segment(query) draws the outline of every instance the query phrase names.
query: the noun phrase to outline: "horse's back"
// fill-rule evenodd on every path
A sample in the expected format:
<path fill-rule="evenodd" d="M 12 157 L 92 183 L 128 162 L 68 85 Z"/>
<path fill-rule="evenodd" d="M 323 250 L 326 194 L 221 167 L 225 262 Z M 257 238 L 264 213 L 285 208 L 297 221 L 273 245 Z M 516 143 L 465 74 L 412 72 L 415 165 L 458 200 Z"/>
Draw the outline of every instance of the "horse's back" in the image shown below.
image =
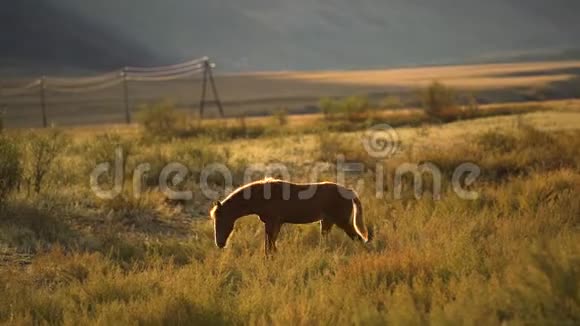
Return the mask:
<path fill-rule="evenodd" d="M 335 183 L 328 182 L 307 184 L 292 183 L 284 181 L 276 180 L 257 187 L 257 191 L 252 192 L 258 196 L 256 203 L 257 209 L 264 215 L 275 215 L 279 218 L 288 223 L 310 223 L 318 221 L 324 218 L 338 218 L 342 219 L 350 216 L 352 209 L 352 199 L 353 191 Z"/>

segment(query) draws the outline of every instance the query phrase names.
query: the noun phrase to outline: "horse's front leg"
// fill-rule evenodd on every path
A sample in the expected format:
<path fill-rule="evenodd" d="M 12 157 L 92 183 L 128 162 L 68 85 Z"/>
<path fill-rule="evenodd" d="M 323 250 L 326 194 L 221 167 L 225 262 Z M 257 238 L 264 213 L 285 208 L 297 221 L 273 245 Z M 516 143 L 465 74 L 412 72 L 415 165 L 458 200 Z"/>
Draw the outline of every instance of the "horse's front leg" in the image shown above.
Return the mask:
<path fill-rule="evenodd" d="M 276 245 L 275 243 L 281 227 L 281 222 L 277 220 L 272 220 L 265 222 L 265 251 L 266 255 L 276 251 Z"/>

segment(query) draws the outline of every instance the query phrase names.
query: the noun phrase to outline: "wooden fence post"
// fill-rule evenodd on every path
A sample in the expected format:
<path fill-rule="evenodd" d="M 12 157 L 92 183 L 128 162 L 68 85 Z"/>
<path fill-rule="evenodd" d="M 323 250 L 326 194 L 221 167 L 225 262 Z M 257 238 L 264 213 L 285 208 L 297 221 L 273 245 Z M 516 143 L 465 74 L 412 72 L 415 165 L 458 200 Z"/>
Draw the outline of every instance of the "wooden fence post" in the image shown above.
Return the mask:
<path fill-rule="evenodd" d="M 2 133 L 3 128 L 4 130 L 4 126 L 5 110 L 6 106 L 4 102 L 3 91 L 3 84 L 0 80 L 0 133 Z"/>
<path fill-rule="evenodd" d="M 199 115 L 200 121 L 203 117 L 206 95 L 207 83 L 207 68 L 206 61 L 204 61 L 203 66 L 203 72 L 202 87 L 202 91 L 200 100 L 199 111 Z"/>
<path fill-rule="evenodd" d="M 224 117 L 224 113 L 223 109 L 217 90 L 213 76 L 212 69 L 213 69 L 208 61 L 205 62 L 206 66 L 206 69 L 208 72 L 211 85 L 214 96 L 214 99 L 218 107 L 220 114 L 222 118 Z"/>
<path fill-rule="evenodd" d="M 0 134 L 3 132 L 4 126 L 5 111 L 5 107 L 3 95 L 3 85 L 1 81 L 0 82 Z"/>
<path fill-rule="evenodd" d="M 47 121 L 46 102 L 46 78 L 44 75 L 41 79 L 40 90 L 40 100 L 43 125 L 45 129 L 48 125 Z"/>
<path fill-rule="evenodd" d="M 129 98 L 128 82 L 127 75 L 127 68 L 124 68 L 122 73 L 123 79 L 124 96 L 125 110 L 125 119 L 127 124 L 131 124 L 131 116 Z"/>

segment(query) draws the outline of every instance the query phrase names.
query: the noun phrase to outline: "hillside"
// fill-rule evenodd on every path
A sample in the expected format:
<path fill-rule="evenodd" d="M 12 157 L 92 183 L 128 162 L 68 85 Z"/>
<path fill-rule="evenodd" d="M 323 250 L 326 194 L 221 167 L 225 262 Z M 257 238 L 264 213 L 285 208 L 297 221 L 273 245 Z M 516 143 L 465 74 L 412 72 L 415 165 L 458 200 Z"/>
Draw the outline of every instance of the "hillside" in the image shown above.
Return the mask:
<path fill-rule="evenodd" d="M 273 1 L 253 0 L 245 2 L 172 0 L 168 1 L 140 0 L 79 2 L 74 0 L 49 0 L 41 2 L 26 0 L 2 9 L 10 12 L 9 19 L 2 22 L 2 34 L 19 40 L 30 39 L 35 41 L 2 49 L 1 57 L 16 58 L 24 57 L 30 62 L 54 65 L 68 64 L 77 67 L 91 67 L 123 63 L 129 60 L 132 64 L 161 62 L 168 63 L 203 55 L 211 56 L 224 71 L 339 69 L 355 69 L 379 67 L 490 61 L 500 61 L 504 58 L 525 58 L 531 56 L 535 59 L 577 56 L 573 50 L 580 25 L 574 14 L 580 10 L 580 4 L 575 0 L 535 1 L 514 0 L 464 1 L 440 0 L 436 1 L 366 0 L 354 2 L 345 0 L 321 1 Z"/>
<path fill-rule="evenodd" d="M 0 7 L 0 42 L 2 46 L 0 53 L 0 73 L 10 75 L 31 74 L 35 75 L 61 73 L 71 70 L 102 70 L 114 68 L 130 63 L 146 63 L 152 60 L 151 54 L 135 42 L 125 37 L 118 31 L 107 30 L 100 25 L 89 22 L 68 9 L 54 4 L 50 1 L 20 0 Z"/>

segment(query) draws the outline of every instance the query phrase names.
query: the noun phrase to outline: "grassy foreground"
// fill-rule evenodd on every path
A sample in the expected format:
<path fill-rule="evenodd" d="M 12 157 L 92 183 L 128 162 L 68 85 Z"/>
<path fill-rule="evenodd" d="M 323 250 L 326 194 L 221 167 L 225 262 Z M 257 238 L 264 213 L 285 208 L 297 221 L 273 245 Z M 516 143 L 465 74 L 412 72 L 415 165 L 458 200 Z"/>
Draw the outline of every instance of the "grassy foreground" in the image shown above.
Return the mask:
<path fill-rule="evenodd" d="M 53 134 L 46 139 L 61 139 L 37 192 L 35 188 L 38 140 L 27 134 L 10 136 L 20 153 L 22 178 L 19 188 L 7 196 L 0 214 L 0 322 L 12 324 L 278 324 L 575 324 L 580 323 L 580 130 L 561 130 L 548 123 L 566 115 L 565 120 L 578 119 L 579 114 L 558 112 L 475 120 L 444 125 L 399 129 L 402 150 L 396 157 L 378 161 L 368 157 L 360 144 L 361 132 L 312 131 L 307 134 L 268 133 L 250 140 L 216 140 L 210 137 L 151 139 L 137 134 L 99 133 L 81 136 Z M 267 260 L 262 254 L 263 228 L 257 218 L 247 217 L 238 223 L 229 248 L 219 251 L 213 244 L 213 226 L 205 216 L 210 201 L 202 196 L 198 187 L 200 170 L 211 162 L 224 162 L 232 170 L 235 184 L 240 184 L 244 168 L 253 163 L 283 162 L 289 167 L 293 181 L 307 181 L 314 161 L 333 162 L 337 153 L 364 164 L 368 171 L 346 179 L 352 187 L 359 179 L 366 223 L 374 228 L 375 238 L 367 247 L 353 242 L 336 229 L 327 241 L 321 242 L 317 225 L 285 226 L 280 237 L 278 254 Z M 147 191 L 137 200 L 131 195 L 131 174 L 126 174 L 123 194 L 112 200 L 98 200 L 88 187 L 89 173 L 96 163 L 109 160 L 119 145 L 127 152 L 126 168 L 129 172 L 141 161 L 152 164 Z M 403 199 L 393 200 L 393 170 L 402 163 L 432 162 L 443 174 L 441 200 L 433 200 L 428 191 L 419 200 L 412 197 L 412 179 L 405 178 Z M 166 201 L 156 188 L 156 176 L 165 163 L 175 161 L 185 164 L 191 171 L 182 186 L 194 191 L 194 200 L 185 203 Z M 481 175 L 470 189 L 480 193 L 476 200 L 459 199 L 449 183 L 454 169 L 463 162 L 472 162 L 481 167 Z M 375 197 L 376 166 L 385 168 L 385 198 Z M 332 169 L 320 178 L 333 179 Z M 219 178 L 212 181 L 216 189 L 221 185 Z"/>

